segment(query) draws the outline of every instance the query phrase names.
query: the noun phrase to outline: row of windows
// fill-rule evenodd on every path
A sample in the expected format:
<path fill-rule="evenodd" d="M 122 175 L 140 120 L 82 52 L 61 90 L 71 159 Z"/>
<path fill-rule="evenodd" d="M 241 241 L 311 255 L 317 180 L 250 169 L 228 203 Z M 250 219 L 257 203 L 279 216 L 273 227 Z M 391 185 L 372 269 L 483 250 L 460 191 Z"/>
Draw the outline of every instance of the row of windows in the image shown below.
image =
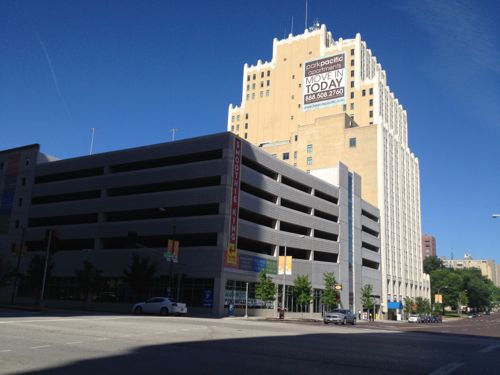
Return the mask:
<path fill-rule="evenodd" d="M 246 100 L 249 100 L 251 96 L 251 99 L 255 99 L 255 92 L 251 94 L 252 95 L 248 94 L 246 96 Z M 270 90 L 266 90 L 265 94 L 267 98 L 268 97 L 270 96 Z M 264 92 L 262 91 L 260 91 L 260 97 L 263 97 L 264 96 Z"/>
<path fill-rule="evenodd" d="M 239 114 L 235 116 L 235 115 L 232 116 L 231 121 L 234 122 L 236 117 L 236 121 L 239 121 L 240 120 L 240 116 Z M 249 115 L 247 112 L 245 115 L 245 119 L 248 120 L 249 116 Z"/>
<path fill-rule="evenodd" d="M 251 84 L 253 85 L 247 84 L 247 91 L 251 90 L 249 89 L 255 90 L 256 88 L 256 84 L 254 83 Z M 264 88 L 264 81 L 261 81 L 260 84 L 260 88 Z M 267 80 L 266 85 L 268 88 L 270 85 L 270 80 Z"/>
<path fill-rule="evenodd" d="M 255 80 L 256 80 L 257 76 L 255 72 L 252 76 L 252 79 Z M 265 74 L 264 70 L 263 72 L 262 70 L 260 77 L 263 78 L 264 78 Z M 266 75 L 268 76 L 266 77 L 270 77 L 271 73 L 270 70 L 268 70 Z M 247 81 L 250 81 L 251 77 L 251 75 L 247 75 Z"/>

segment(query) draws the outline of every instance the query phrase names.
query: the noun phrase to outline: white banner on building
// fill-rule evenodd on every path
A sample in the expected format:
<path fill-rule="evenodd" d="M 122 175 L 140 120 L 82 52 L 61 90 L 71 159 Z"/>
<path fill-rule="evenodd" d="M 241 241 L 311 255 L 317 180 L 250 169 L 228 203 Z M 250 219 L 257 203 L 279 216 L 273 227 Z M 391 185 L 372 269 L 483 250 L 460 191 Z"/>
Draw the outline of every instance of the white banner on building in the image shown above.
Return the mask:
<path fill-rule="evenodd" d="M 303 111 L 306 111 L 346 103 L 346 82 L 345 53 L 334 55 L 315 60 L 306 62 L 304 64 L 303 99 Z"/>

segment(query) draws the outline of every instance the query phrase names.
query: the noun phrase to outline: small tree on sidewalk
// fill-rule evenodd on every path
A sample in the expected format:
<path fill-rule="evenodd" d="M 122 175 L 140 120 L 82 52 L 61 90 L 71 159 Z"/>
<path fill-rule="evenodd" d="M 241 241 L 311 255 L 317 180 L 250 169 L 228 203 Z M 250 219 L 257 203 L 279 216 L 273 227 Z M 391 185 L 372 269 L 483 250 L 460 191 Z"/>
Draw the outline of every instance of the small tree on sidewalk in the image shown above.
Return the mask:
<path fill-rule="evenodd" d="M 307 276 L 308 275 L 298 275 L 294 282 L 294 293 L 296 296 L 298 305 L 302 307 L 310 304 L 312 300 L 312 286 Z M 302 310 L 301 312 L 303 312 L 303 308 Z"/>
<path fill-rule="evenodd" d="M 276 294 L 276 286 L 272 281 L 271 277 L 267 276 L 265 270 L 261 270 L 259 274 L 259 283 L 255 286 L 255 292 L 256 298 L 261 300 L 265 303 L 270 301 L 274 301 Z"/>
<path fill-rule="evenodd" d="M 413 308 L 414 302 L 412 298 L 410 297 L 405 297 L 404 300 L 404 314 L 405 312 L 407 316 L 413 312 Z"/>
<path fill-rule="evenodd" d="M 325 286 L 321 296 L 321 301 L 327 310 L 331 309 L 333 307 L 338 307 L 339 298 L 339 292 L 335 289 L 336 279 L 334 273 L 324 273 L 324 282 Z"/>
<path fill-rule="evenodd" d="M 365 284 L 361 289 L 361 302 L 364 310 L 368 310 L 368 312 L 369 312 L 374 309 L 374 306 L 375 302 L 373 296 L 372 298 L 373 290 L 373 286 L 370 284 Z"/>

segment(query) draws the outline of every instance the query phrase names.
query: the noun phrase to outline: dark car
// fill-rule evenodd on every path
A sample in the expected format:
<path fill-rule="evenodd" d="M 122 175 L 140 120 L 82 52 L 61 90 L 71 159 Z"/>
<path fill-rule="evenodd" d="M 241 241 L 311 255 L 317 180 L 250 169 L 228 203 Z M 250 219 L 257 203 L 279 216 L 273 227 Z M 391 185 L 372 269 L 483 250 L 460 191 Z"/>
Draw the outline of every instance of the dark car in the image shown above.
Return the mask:
<path fill-rule="evenodd" d="M 352 311 L 344 309 L 335 309 L 325 313 L 323 318 L 324 324 L 334 323 L 337 324 L 342 324 L 344 325 L 348 323 L 355 325 L 356 323 L 356 315 Z"/>

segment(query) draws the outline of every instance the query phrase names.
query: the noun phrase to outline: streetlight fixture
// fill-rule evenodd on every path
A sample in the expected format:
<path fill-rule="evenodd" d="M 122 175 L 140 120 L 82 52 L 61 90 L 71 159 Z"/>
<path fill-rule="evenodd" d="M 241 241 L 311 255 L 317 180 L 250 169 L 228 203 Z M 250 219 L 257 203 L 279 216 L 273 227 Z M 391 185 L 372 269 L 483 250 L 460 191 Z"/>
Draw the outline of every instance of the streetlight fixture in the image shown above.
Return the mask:
<path fill-rule="evenodd" d="M 493 219 L 500 218 L 500 214 L 493 214 L 492 217 Z"/>

